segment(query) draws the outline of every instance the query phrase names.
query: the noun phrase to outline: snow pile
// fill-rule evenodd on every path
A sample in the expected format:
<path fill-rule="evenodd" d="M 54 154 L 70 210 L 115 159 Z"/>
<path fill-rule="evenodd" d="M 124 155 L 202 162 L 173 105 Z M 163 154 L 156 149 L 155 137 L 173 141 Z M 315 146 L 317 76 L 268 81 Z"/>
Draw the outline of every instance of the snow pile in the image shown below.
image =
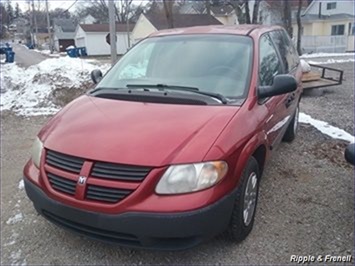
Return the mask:
<path fill-rule="evenodd" d="M 335 57 L 350 56 L 354 57 L 355 55 L 355 53 L 314 53 L 310 54 L 304 54 L 299 58 L 318 58 L 331 57 Z"/>
<path fill-rule="evenodd" d="M 87 61 L 77 58 L 61 57 L 63 58 L 51 58 L 41 62 L 26 69 L 20 67 L 15 64 L 6 64 L 2 66 L 2 70 L 0 75 L 1 91 L 1 110 L 13 110 L 16 114 L 25 116 L 38 115 L 49 115 L 57 112 L 61 107 L 53 103 L 52 95 L 54 91 L 59 89 L 80 90 L 84 82 L 90 82 L 90 73 L 93 69 L 100 68 L 104 73 L 111 67 L 107 64 L 98 66 L 98 62 L 94 60 Z"/>
<path fill-rule="evenodd" d="M 355 139 L 352 135 L 341 129 L 330 125 L 326 122 L 312 118 L 312 117 L 304 113 L 300 113 L 299 116 L 299 121 L 300 123 L 309 124 L 313 126 L 322 133 L 334 139 L 338 139 L 350 142 L 350 143 L 354 143 Z"/>
<path fill-rule="evenodd" d="M 316 62 L 318 61 L 312 61 L 308 60 L 307 62 L 310 64 L 316 64 L 320 65 L 327 64 L 342 63 L 355 62 L 355 59 L 353 58 L 349 58 L 351 59 L 329 59 L 326 61 L 322 61 Z"/>

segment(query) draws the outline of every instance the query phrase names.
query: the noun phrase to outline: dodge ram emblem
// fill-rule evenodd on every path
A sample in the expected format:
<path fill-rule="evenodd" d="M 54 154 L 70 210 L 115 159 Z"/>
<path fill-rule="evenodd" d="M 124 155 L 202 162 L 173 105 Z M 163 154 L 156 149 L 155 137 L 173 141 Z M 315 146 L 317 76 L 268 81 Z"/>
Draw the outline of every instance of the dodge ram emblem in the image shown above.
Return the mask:
<path fill-rule="evenodd" d="M 79 184 L 84 185 L 86 182 L 87 177 L 83 176 L 79 176 L 78 182 Z"/>

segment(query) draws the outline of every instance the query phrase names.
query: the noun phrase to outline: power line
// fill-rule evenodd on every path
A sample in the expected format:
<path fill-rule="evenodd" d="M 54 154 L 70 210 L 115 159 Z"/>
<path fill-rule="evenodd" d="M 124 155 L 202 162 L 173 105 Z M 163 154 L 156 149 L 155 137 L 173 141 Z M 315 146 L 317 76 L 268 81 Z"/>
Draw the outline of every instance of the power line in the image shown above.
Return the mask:
<path fill-rule="evenodd" d="M 64 13 L 68 11 L 70 10 L 68 9 L 71 9 L 78 1 L 79 0 L 75 0 L 73 4 L 68 8 L 64 11 L 62 12 Z"/>

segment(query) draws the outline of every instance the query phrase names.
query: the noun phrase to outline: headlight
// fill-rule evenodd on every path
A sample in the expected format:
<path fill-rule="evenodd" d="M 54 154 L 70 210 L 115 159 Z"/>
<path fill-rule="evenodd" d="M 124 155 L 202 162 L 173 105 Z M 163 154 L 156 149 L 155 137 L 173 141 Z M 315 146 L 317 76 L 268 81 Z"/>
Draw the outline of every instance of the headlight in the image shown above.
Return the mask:
<path fill-rule="evenodd" d="M 31 157 L 34 164 L 38 169 L 40 166 L 40 161 L 43 148 L 43 144 L 37 136 L 33 143 Z"/>
<path fill-rule="evenodd" d="M 210 187 L 214 185 L 224 177 L 228 170 L 228 166 L 226 162 L 220 161 L 210 162 L 192 164 L 180 165 L 174 165 L 169 167 L 160 180 L 155 190 L 157 194 L 176 194 L 192 192 L 201 190 Z"/>

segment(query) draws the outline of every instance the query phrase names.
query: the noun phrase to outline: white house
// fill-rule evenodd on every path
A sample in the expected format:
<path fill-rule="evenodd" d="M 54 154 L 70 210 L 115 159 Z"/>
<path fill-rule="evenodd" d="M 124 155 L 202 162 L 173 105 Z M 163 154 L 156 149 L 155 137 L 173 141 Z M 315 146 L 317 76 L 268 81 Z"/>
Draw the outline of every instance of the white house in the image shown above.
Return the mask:
<path fill-rule="evenodd" d="M 217 19 L 224 25 L 234 25 L 238 24 L 238 20 L 234 8 L 229 5 L 225 5 L 223 6 L 211 6 L 211 15 L 212 15 Z"/>
<path fill-rule="evenodd" d="M 301 17 L 302 23 L 302 47 L 307 52 L 337 52 L 354 51 L 354 35 L 355 31 L 354 20 L 355 18 L 354 13 L 355 3 L 352 1 L 336 1 L 314 0 L 308 7 Z M 294 19 L 293 24 L 294 35 L 298 29 Z"/>
<path fill-rule="evenodd" d="M 85 47 L 88 55 L 110 55 L 110 46 L 107 42 L 109 31 L 109 24 L 79 24 L 76 29 L 75 36 L 75 46 L 79 48 L 80 47 Z M 117 54 L 124 54 L 128 50 L 130 41 L 129 39 L 131 34 L 132 29 L 134 25 L 129 25 L 129 34 L 127 34 L 127 24 L 116 24 L 117 48 Z"/>
<path fill-rule="evenodd" d="M 70 46 L 74 45 L 74 35 L 76 27 L 76 23 L 71 19 L 56 19 L 53 21 L 54 31 L 53 37 L 54 39 L 54 47 L 56 51 L 65 52 L 65 49 Z"/>

